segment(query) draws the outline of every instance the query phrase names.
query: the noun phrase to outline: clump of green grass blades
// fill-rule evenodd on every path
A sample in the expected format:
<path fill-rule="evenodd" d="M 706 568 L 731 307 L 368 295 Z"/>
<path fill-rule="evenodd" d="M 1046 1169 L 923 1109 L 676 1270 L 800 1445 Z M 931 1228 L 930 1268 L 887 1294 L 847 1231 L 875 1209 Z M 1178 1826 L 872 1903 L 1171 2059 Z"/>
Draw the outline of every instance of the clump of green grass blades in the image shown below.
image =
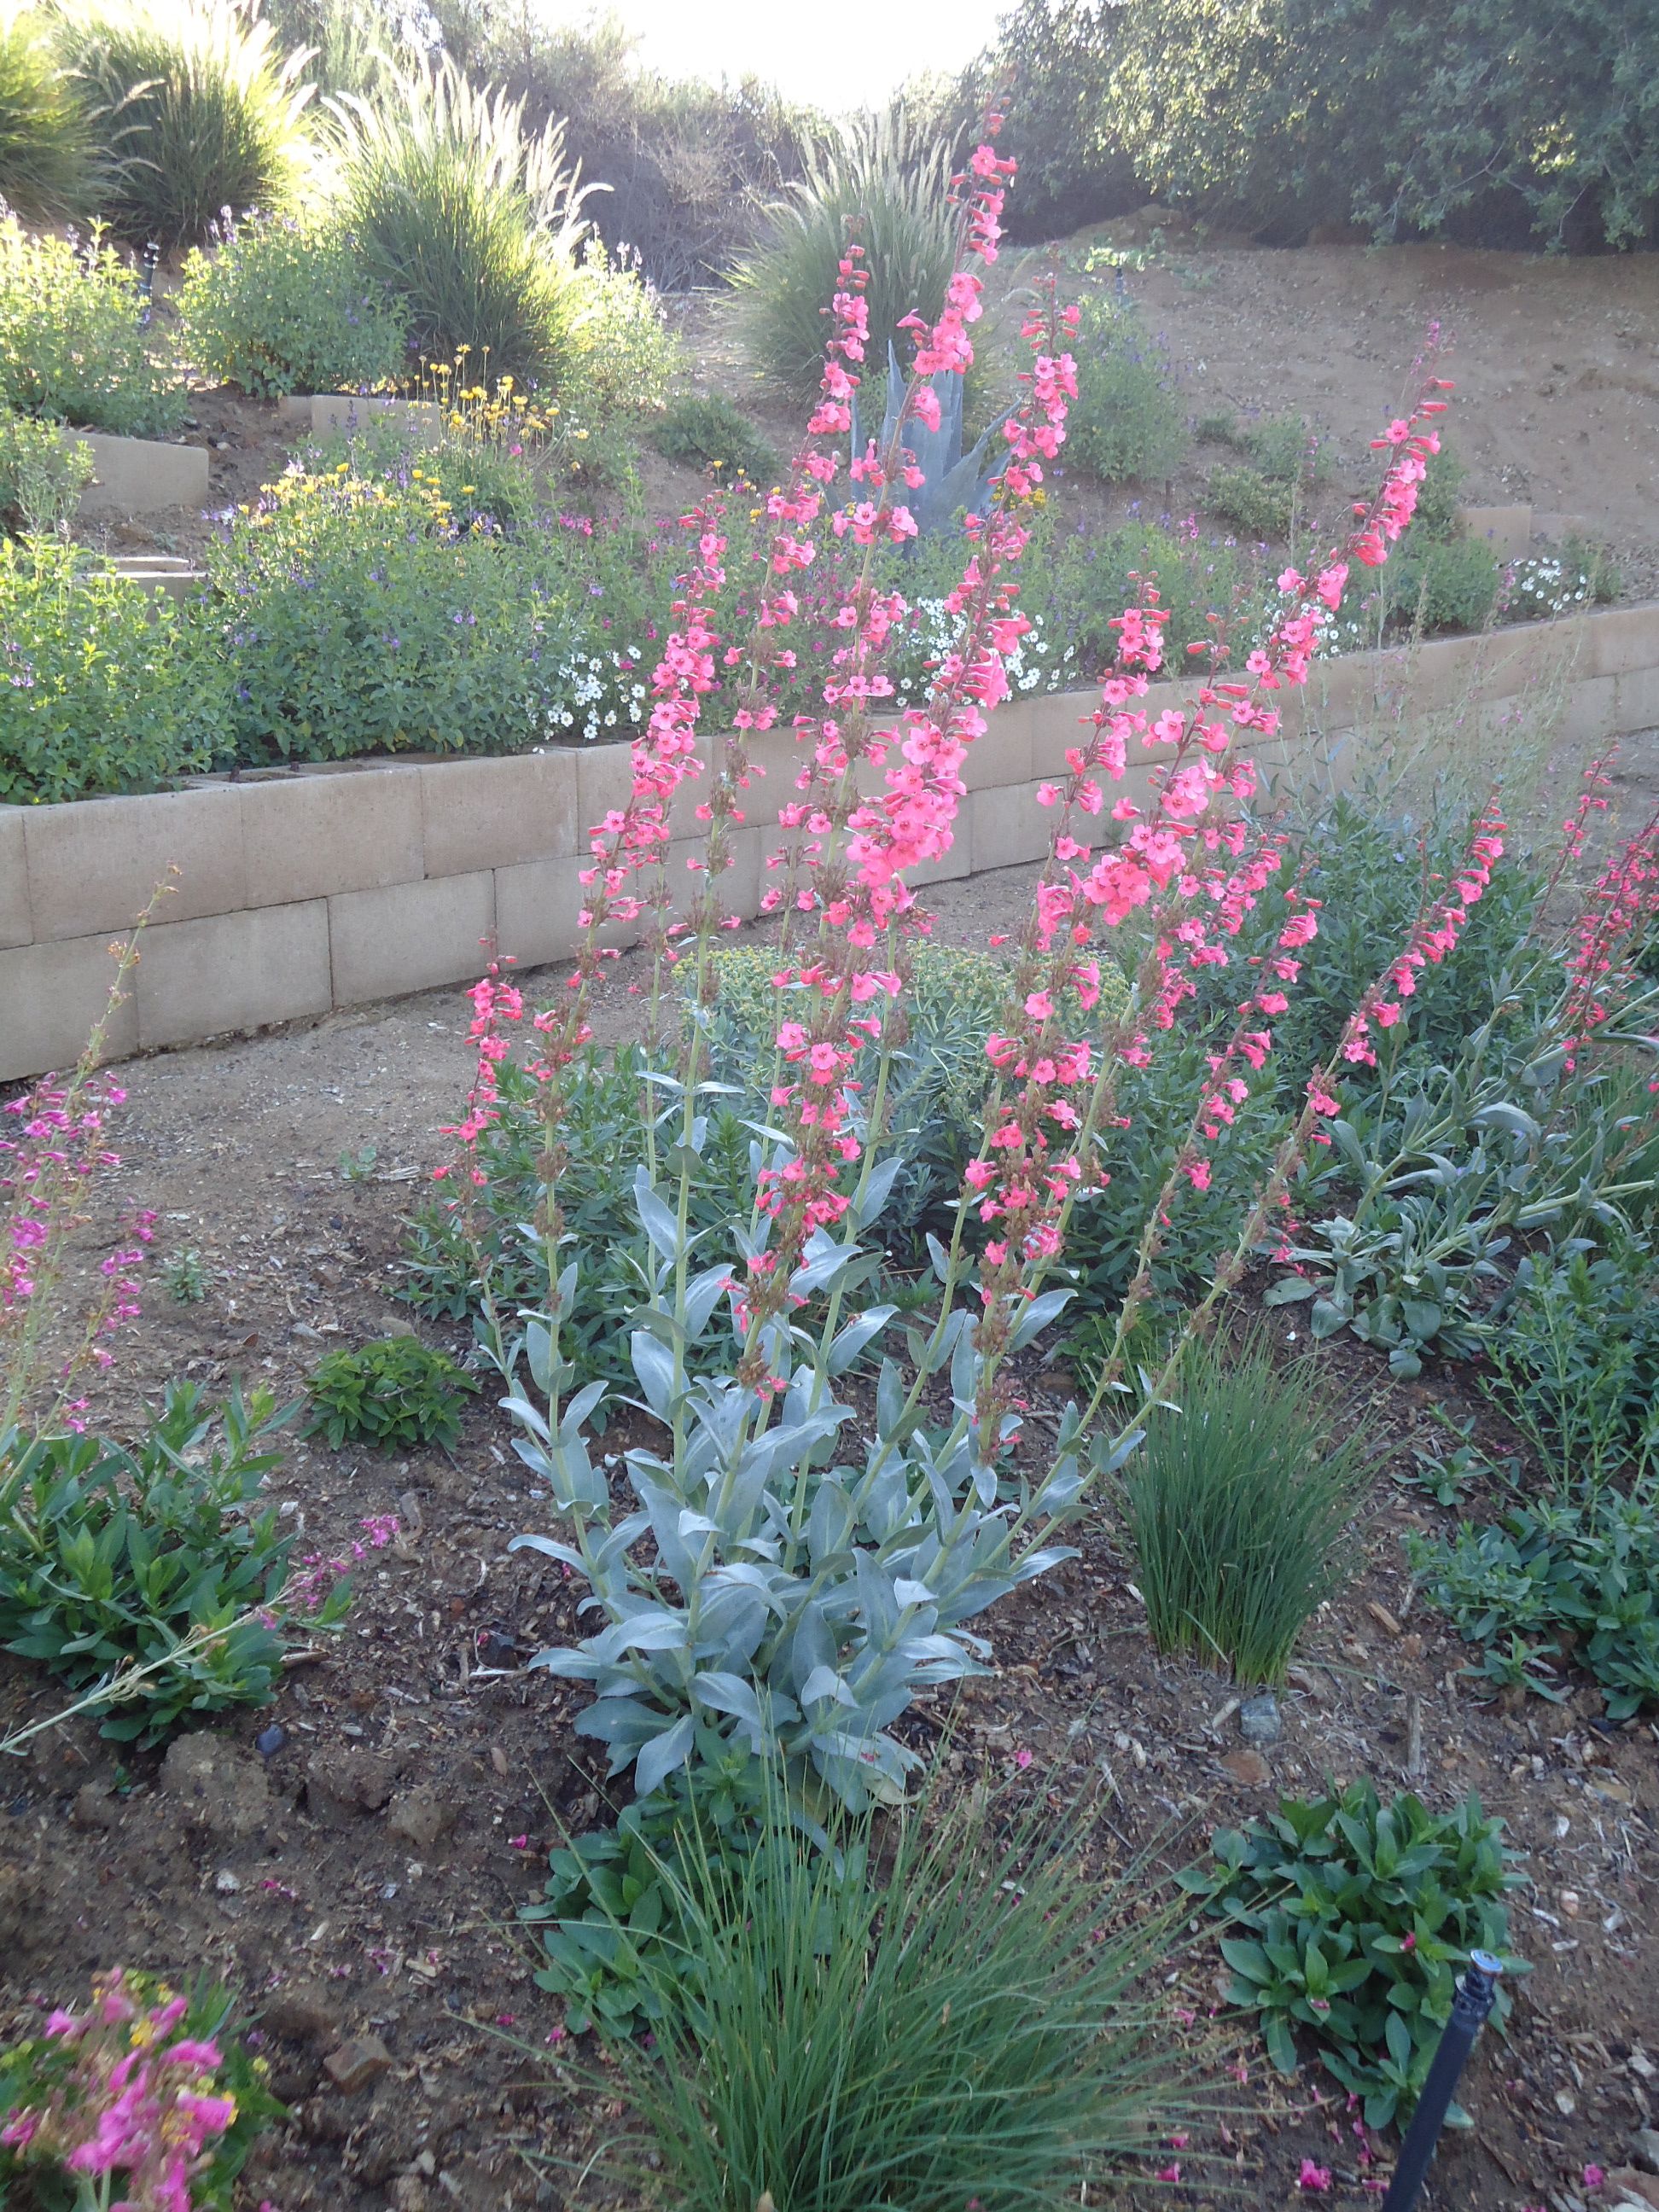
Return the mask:
<path fill-rule="evenodd" d="M 1345 1580 L 1344 1540 L 1364 1483 L 1362 1437 L 1336 1442 L 1306 1363 L 1277 1369 L 1260 1336 L 1232 1360 L 1212 1346 L 1196 1346 L 1182 1375 L 1179 1407 L 1159 1409 L 1123 1479 L 1123 1502 L 1152 1640 L 1164 1652 L 1194 1652 L 1230 1665 L 1242 1684 L 1281 1681 L 1304 1623 Z"/>
<path fill-rule="evenodd" d="M 692 1841 L 672 1869 L 693 1975 L 666 1978 L 654 2051 L 623 2042 L 612 2051 L 640 2130 L 617 2154 L 617 2174 L 641 2201 L 705 2212 L 957 2212 L 976 2200 L 986 2212 L 1076 2201 L 1079 2184 L 1151 2148 L 1168 2118 L 1178 2072 L 1136 1987 L 1167 1936 L 1168 1921 L 1145 1917 L 1127 1933 L 1116 1932 L 1121 1899 L 1085 1869 L 1082 1826 L 1047 1813 L 994 1842 L 981 1816 L 921 1805 L 880 1834 L 887 1878 L 876 1888 L 877 1852 L 867 1820 L 823 1849 L 774 1796 L 753 1852 L 726 1858 Z"/>

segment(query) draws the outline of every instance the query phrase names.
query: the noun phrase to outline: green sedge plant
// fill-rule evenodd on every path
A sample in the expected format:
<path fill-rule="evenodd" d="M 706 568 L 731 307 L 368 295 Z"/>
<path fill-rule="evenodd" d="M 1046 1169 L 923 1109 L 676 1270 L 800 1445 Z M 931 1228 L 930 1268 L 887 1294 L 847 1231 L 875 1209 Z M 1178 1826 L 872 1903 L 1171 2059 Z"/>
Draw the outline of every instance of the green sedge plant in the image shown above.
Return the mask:
<path fill-rule="evenodd" d="M 1176 1373 L 1170 1399 L 1148 1417 L 1145 1441 L 1120 1478 L 1124 1516 L 1152 1640 L 1161 1651 L 1188 1653 L 1230 1669 L 1242 1685 L 1281 1682 L 1306 1620 L 1346 1582 L 1353 1563 L 1353 1522 L 1366 1484 L 1368 1464 L 1363 1429 L 1339 1436 L 1306 1360 L 1279 1365 L 1260 1334 L 1232 1355 L 1225 1346 L 1194 1346 Z"/>

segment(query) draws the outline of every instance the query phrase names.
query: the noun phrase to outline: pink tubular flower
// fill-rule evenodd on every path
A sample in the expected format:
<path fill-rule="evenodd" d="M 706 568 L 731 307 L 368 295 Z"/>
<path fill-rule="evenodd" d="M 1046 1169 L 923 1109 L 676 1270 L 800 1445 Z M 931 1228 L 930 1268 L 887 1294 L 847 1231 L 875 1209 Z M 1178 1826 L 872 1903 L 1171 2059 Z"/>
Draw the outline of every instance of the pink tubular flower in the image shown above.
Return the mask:
<path fill-rule="evenodd" d="M 1316 2193 L 1328 2192 L 1331 2189 L 1333 2179 L 1331 2169 L 1319 2165 L 1310 2157 L 1304 2157 L 1302 2161 L 1297 2185 L 1301 2191 Z"/>

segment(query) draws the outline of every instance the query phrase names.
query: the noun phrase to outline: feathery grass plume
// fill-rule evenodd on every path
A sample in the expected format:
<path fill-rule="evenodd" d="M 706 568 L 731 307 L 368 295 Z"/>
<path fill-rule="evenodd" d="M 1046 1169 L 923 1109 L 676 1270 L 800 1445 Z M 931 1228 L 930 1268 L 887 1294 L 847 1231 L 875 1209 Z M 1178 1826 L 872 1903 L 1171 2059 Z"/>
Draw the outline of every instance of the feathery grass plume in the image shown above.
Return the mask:
<path fill-rule="evenodd" d="M 838 288 L 837 268 L 851 230 L 863 249 L 872 357 L 881 359 L 902 319 L 915 312 L 932 322 L 940 312 L 955 252 L 954 213 L 947 198 L 955 149 L 949 140 L 928 137 L 900 100 L 881 114 L 846 124 L 838 142 L 816 149 L 804 175 L 769 209 L 768 235 L 732 272 L 744 340 L 757 365 L 800 397 L 815 391 L 822 367 L 828 305 Z"/>
<path fill-rule="evenodd" d="M 78 86 L 52 51 L 48 27 L 33 9 L 0 7 L 0 198 L 37 222 L 84 216 L 96 206 L 102 173 L 90 112 Z"/>
<path fill-rule="evenodd" d="M 579 169 L 564 158 L 564 125 L 556 120 L 538 134 L 526 131 L 522 103 L 497 89 L 477 88 L 447 58 L 397 77 L 394 94 L 378 106 L 349 95 L 330 103 L 343 131 L 340 161 L 346 215 L 369 276 L 406 303 L 416 339 L 427 353 L 444 358 L 463 352 L 474 374 L 556 381 L 567 367 L 583 303 L 574 280 L 574 254 L 586 229 Z"/>
<path fill-rule="evenodd" d="M 309 151 L 303 115 L 314 88 L 304 79 L 305 52 L 283 56 L 270 25 L 231 0 L 149 0 L 149 4 L 116 6 L 113 0 L 91 0 L 65 15 L 61 35 L 65 52 L 96 103 L 116 156 L 103 210 L 115 233 L 135 244 L 153 241 L 165 250 L 203 240 L 223 208 L 272 210 L 293 200 L 301 190 Z"/>
<path fill-rule="evenodd" d="M 884 1830 L 854 1819 L 827 1839 L 792 1814 L 777 1780 L 752 1852 L 719 1856 L 695 1830 L 665 1871 L 676 1889 L 694 1974 L 669 1976 L 653 2053 L 625 2043 L 612 2051 L 639 2128 L 617 2154 L 621 2178 L 688 2212 L 957 2212 L 976 2201 L 990 2212 L 1074 2201 L 1078 2186 L 1152 2147 L 1182 2091 L 1181 2069 L 1139 1984 L 1167 1939 L 1168 1917 L 1125 1910 L 1144 1870 L 1104 1882 L 1087 1864 L 1087 1821 L 1030 1811 L 1006 1827 L 975 1807 L 941 1808 L 930 1795 Z"/>
<path fill-rule="evenodd" d="M 1122 1496 L 1152 1637 L 1161 1651 L 1194 1651 L 1226 1662 L 1242 1684 L 1280 1681 L 1304 1621 L 1345 1581 L 1349 1552 L 1342 1544 L 1365 1482 L 1363 1431 L 1337 1442 L 1307 1362 L 1276 1368 L 1264 1334 L 1257 1333 L 1235 1358 L 1212 1344 L 1192 1346 L 1182 1371 L 1180 1407 L 1160 1407 L 1149 1419 L 1146 1440 L 1122 1477 Z"/>

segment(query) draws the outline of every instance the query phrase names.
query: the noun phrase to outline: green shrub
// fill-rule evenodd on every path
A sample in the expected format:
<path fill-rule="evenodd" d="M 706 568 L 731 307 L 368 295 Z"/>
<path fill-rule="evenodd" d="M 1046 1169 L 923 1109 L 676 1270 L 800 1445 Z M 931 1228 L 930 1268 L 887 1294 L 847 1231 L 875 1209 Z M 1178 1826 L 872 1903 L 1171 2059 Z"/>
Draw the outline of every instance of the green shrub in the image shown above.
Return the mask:
<path fill-rule="evenodd" d="M 251 217 L 224 223 L 212 251 L 192 250 L 185 263 L 177 303 L 184 349 L 193 368 L 204 377 L 262 397 L 351 390 L 388 384 L 401 374 L 406 363 L 405 319 L 398 306 L 364 279 L 352 242 L 342 234 L 279 217 Z"/>
<path fill-rule="evenodd" d="M 672 379 L 681 366 L 684 349 L 667 327 L 659 296 L 643 276 L 637 252 L 623 248 L 612 256 L 592 236 L 586 240 L 572 280 L 571 359 L 563 396 L 567 410 L 596 427 L 614 415 L 625 416 L 662 406 Z"/>
<path fill-rule="evenodd" d="M 1258 543 L 1282 542 L 1289 537 L 1296 503 L 1295 483 L 1275 480 L 1252 466 L 1219 468 L 1211 474 L 1207 495 L 1209 507 L 1249 540 Z"/>
<path fill-rule="evenodd" d="M 1151 2148 L 1180 2093 L 1180 2072 L 1137 1988 L 1162 1931 L 1143 1917 L 1124 1935 L 1127 1900 L 1089 1869 L 1078 1820 L 1019 1820 L 1003 1844 L 971 1812 L 903 1819 L 883 1842 L 889 1860 L 881 1887 L 868 1827 L 854 1826 L 827 1853 L 775 1795 L 754 1849 L 733 1857 L 692 1844 L 659 1857 L 687 1939 L 691 1972 L 647 1966 L 662 2005 L 652 2053 L 617 2046 L 621 2086 L 639 2121 L 633 2160 L 612 2161 L 623 2185 L 665 2186 L 684 2212 L 725 2212 L 774 2200 L 790 2212 L 869 2212 L 872 2206 L 1054 2205 L 1075 2197 L 1079 2182 Z"/>
<path fill-rule="evenodd" d="M 37 222 L 82 218 L 92 211 L 102 181 L 102 167 L 95 149 L 94 127 L 77 83 L 60 64 L 51 46 L 51 27 L 41 16 L 24 9 L 0 21 L 0 199 Z"/>
<path fill-rule="evenodd" d="M 1159 1407 L 1149 1419 L 1146 1440 L 1121 1476 L 1125 1512 L 1152 1637 L 1159 1650 L 1196 1653 L 1206 1662 L 1229 1666 L 1241 1685 L 1280 1682 L 1305 1622 L 1346 1582 L 1355 1556 L 1351 1527 L 1367 1477 L 1360 1435 L 1338 1439 L 1307 1364 L 1277 1369 L 1264 1341 L 1256 1340 L 1235 1360 L 1209 1345 L 1191 1352 L 1173 1389 L 1179 1408 Z"/>
<path fill-rule="evenodd" d="M 92 449 L 82 439 L 62 437 L 57 427 L 33 416 L 0 416 L 0 511 L 9 526 L 30 537 L 57 533 L 76 513 L 83 489 L 94 471 Z"/>
<path fill-rule="evenodd" d="M 1455 1999 L 1456 1972 L 1476 1948 L 1503 1957 L 1511 1972 L 1505 1893 L 1524 1879 L 1502 1840 L 1502 1821 L 1486 1819 L 1474 1796 L 1447 1815 L 1433 1815 L 1409 1793 L 1384 1808 L 1369 1780 L 1316 1801 L 1282 1798 L 1275 1817 L 1212 1837 L 1216 1870 L 1195 1869 L 1182 1880 L 1225 1921 L 1220 1948 L 1232 1975 L 1229 2000 L 1258 2011 L 1272 2063 L 1286 2076 L 1297 2071 L 1296 2028 L 1317 2042 L 1322 2064 L 1363 2106 L 1365 2124 L 1377 2129 L 1411 2114 Z M 1493 2020 L 1501 2031 L 1512 1999 L 1501 1984 Z M 1452 2106 L 1453 2124 L 1468 2124 L 1467 2115 Z"/>
<path fill-rule="evenodd" d="M 277 1457 L 268 1442 L 286 1418 L 265 1390 L 211 1411 L 196 1385 L 170 1385 L 163 1408 L 131 1450 L 93 1436 L 0 1437 L 0 1644 L 82 1690 L 121 1669 L 156 1667 L 116 1705 L 102 1732 L 113 1739 L 157 1741 L 187 1716 L 266 1701 L 280 1675 L 284 1638 L 270 1615 L 283 1598 L 292 1538 L 280 1532 L 276 1508 L 251 1511 Z M 346 1595 L 338 1587 L 311 1617 L 314 1625 L 329 1626 L 345 1611 Z M 187 1652 L 168 1659 L 192 1635 L 199 1638 Z"/>
<path fill-rule="evenodd" d="M 1515 1300 L 1486 1337 L 1491 1367 L 1483 1386 L 1504 1417 L 1525 1434 L 1557 1483 L 1594 1482 L 1650 1463 L 1659 1468 L 1659 1273 L 1646 1256 L 1622 1243 L 1598 1259 L 1578 1251 L 1557 1260 L 1544 1253 L 1522 1261 Z"/>
<path fill-rule="evenodd" d="M 459 526 L 436 483 L 416 464 L 408 483 L 355 476 L 345 463 L 326 476 L 291 473 L 270 487 L 252 514 L 237 516 L 204 558 L 215 598 L 203 618 L 234 693 L 224 726 L 225 744 L 241 762 L 344 758 L 378 749 L 507 751 L 525 748 L 578 722 L 586 693 L 614 698 L 622 684 L 614 669 L 590 670 L 586 610 L 579 623 L 539 597 L 533 559 L 483 526 Z"/>
<path fill-rule="evenodd" d="M 675 1869 L 687 1848 L 730 1863 L 753 1849 L 767 1807 L 766 1770 L 749 1752 L 706 1725 L 698 1730 L 692 1758 L 662 1786 L 638 1798 L 621 1814 L 616 1826 L 578 1836 L 552 1851 L 544 1899 L 521 1910 L 520 1919 L 540 1929 L 547 1962 L 536 1974 L 537 1984 L 565 2001 L 565 2025 L 573 2034 L 595 2028 L 613 2038 L 650 2026 L 696 1988 L 700 1967 L 680 1908 L 684 1893 Z"/>
<path fill-rule="evenodd" d="M 1078 364 L 1078 395 L 1067 416 L 1065 456 L 1106 483 L 1168 477 L 1180 466 L 1188 446 L 1183 412 L 1166 386 L 1167 365 L 1154 356 L 1133 312 L 1095 307 L 1085 317 L 1074 350 Z"/>
<path fill-rule="evenodd" d="M 306 1434 L 323 1433 L 336 1450 L 349 1442 L 368 1443 L 381 1449 L 406 1451 L 432 1444 L 451 1449 L 458 1439 L 464 1394 L 476 1393 L 478 1386 L 448 1355 L 410 1335 L 398 1335 L 328 1354 L 313 1372 L 307 1388 L 313 1413 Z"/>
<path fill-rule="evenodd" d="M 1028 613 L 1040 614 L 1050 652 L 1066 654 L 1083 684 L 1107 668 L 1115 658 L 1118 635 L 1111 622 L 1138 599 L 1140 578 L 1155 579 L 1169 622 L 1163 632 L 1164 665 L 1175 672 L 1188 666 L 1187 647 L 1211 637 L 1211 613 L 1232 614 L 1255 597 L 1261 586 L 1257 557 L 1229 541 L 1187 536 L 1136 518 L 1103 532 L 1055 530 L 1046 558 L 1026 586 L 1022 603 Z"/>
<path fill-rule="evenodd" d="M 181 421 L 185 402 L 176 379 L 152 359 L 140 320 L 141 298 L 137 276 L 94 236 L 83 251 L 54 236 L 31 237 L 9 215 L 0 221 L 0 409 L 119 435 L 153 437 L 167 434 Z"/>
<path fill-rule="evenodd" d="M 1419 494 L 1407 544 L 1421 544 L 1426 539 L 1446 541 L 1453 538 L 1467 469 L 1449 441 L 1442 437 L 1439 452 L 1429 458 Z"/>
<path fill-rule="evenodd" d="M 872 359 L 878 367 L 902 319 L 913 313 L 937 320 L 954 252 L 954 225 L 945 197 L 952 164 L 949 145 L 929 141 L 902 106 L 846 125 L 838 142 L 811 155 L 802 179 L 769 209 L 763 241 L 732 273 L 738 295 L 740 326 L 757 365 L 803 398 L 817 392 L 830 328 L 824 312 L 839 286 L 837 266 L 845 252 L 849 221 L 864 251 Z"/>
<path fill-rule="evenodd" d="M 225 708 L 216 672 L 198 666 L 183 648 L 184 621 L 174 605 L 88 562 L 78 549 L 51 539 L 0 547 L 0 804 L 33 804 L 157 788 L 182 774 L 209 769 Z"/>
<path fill-rule="evenodd" d="M 399 81 L 397 97 L 374 107 L 355 101 L 343 158 L 343 206 L 368 278 L 404 303 L 415 343 L 428 356 L 446 360 L 459 355 L 483 383 L 507 374 L 522 382 L 556 381 L 569 370 L 581 300 L 571 258 L 582 229 L 574 173 L 562 161 L 562 136 L 557 125 L 533 137 L 524 129 L 522 106 L 499 92 L 480 91 L 448 60 Z"/>
<path fill-rule="evenodd" d="M 716 482 L 723 484 L 741 479 L 763 489 L 776 480 L 781 464 L 775 450 L 739 408 L 720 395 L 687 392 L 672 398 L 652 429 L 653 441 L 665 457 L 713 473 Z"/>
<path fill-rule="evenodd" d="M 1468 631 L 1482 629 L 1492 617 L 1500 585 L 1500 563 L 1488 545 L 1474 539 L 1415 541 L 1410 533 L 1381 574 L 1379 583 L 1393 621 L 1429 635 L 1447 631 Z"/>
<path fill-rule="evenodd" d="M 104 211 L 118 235 L 137 246 L 153 241 L 165 251 L 203 240 L 222 210 L 272 210 L 288 203 L 299 185 L 307 149 L 301 118 L 312 88 L 300 82 L 301 57 L 280 58 L 271 27 L 228 0 L 106 0 L 65 19 L 71 58 L 115 134 L 119 157 L 104 198 Z"/>

